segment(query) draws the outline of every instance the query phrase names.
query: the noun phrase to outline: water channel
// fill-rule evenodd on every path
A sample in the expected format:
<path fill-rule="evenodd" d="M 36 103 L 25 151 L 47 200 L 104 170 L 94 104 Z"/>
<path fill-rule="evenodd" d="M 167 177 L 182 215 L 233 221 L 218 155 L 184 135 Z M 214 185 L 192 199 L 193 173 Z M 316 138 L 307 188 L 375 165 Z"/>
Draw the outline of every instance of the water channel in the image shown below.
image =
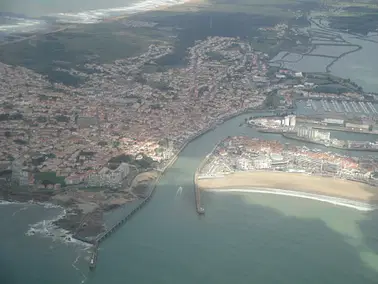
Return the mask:
<path fill-rule="evenodd" d="M 365 240 L 375 238 L 375 233 L 363 230 L 360 225 L 376 217 L 372 214 L 319 202 L 294 198 L 259 194 L 227 194 L 203 193 L 203 203 L 207 214 L 201 217 L 195 212 L 193 181 L 193 175 L 198 165 L 219 140 L 231 135 L 242 135 L 279 140 L 290 143 L 301 144 L 273 134 L 264 134 L 247 127 L 239 127 L 240 122 L 251 115 L 245 114 L 226 122 L 222 125 L 192 142 L 183 150 L 175 164 L 165 174 L 158 186 L 152 200 L 115 234 L 101 245 L 97 269 L 89 274 L 87 263 L 82 259 L 74 264 L 75 258 L 68 260 L 74 249 L 69 246 L 63 251 L 61 245 L 55 244 L 55 248 L 49 249 L 50 243 L 34 245 L 36 237 L 20 237 L 16 246 L 14 240 L 6 251 L 0 246 L 0 251 L 8 253 L 0 255 L 11 265 L 7 265 L 8 281 L 1 281 L 2 284 L 47 283 L 62 284 L 73 283 L 113 284 L 129 282 L 166 284 L 173 283 L 187 284 L 198 283 L 311 283 L 376 284 L 378 277 L 378 252 Z M 179 186 L 183 187 L 181 195 L 176 195 Z M 23 234 L 19 221 L 19 234 Z M 19 219 L 26 213 L 20 212 Z M 29 267 L 32 260 L 35 265 Z M 358 152 L 351 154 L 362 155 Z"/>

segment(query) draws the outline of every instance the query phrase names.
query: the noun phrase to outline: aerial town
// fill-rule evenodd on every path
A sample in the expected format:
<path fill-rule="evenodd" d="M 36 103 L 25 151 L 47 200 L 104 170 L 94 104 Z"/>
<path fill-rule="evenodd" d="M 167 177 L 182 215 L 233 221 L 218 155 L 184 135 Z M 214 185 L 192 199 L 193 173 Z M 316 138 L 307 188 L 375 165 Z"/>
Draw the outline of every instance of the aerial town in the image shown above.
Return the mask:
<path fill-rule="evenodd" d="M 149 51 L 138 57 L 115 61 L 113 64 L 100 65 L 90 64 L 86 67 L 96 71 L 87 76 L 87 83 L 77 88 L 50 82 L 45 78 L 25 68 L 9 66 L 1 64 L 0 72 L 3 79 L 0 84 L 1 100 L 1 135 L 5 138 L 0 141 L 2 149 L 0 156 L 3 169 L 11 168 L 13 163 L 14 174 L 12 180 L 16 184 L 24 186 L 39 182 L 33 177 L 36 172 L 52 172 L 58 177 L 63 177 L 60 185 L 53 184 L 58 187 L 65 185 L 84 184 L 88 186 L 103 186 L 107 180 L 114 185 L 127 174 L 127 170 L 108 173 L 104 169 L 111 158 L 124 154 L 138 158 L 138 156 L 147 157 L 156 162 L 163 162 L 169 159 L 187 140 L 225 117 L 249 108 L 256 108 L 263 104 L 266 96 L 256 89 L 251 90 L 252 82 L 248 81 L 249 76 L 266 77 L 267 67 L 266 56 L 261 53 L 253 52 L 250 46 L 240 43 L 236 39 L 215 37 L 197 43 L 189 52 L 189 63 L 187 68 L 151 73 L 142 73 L 141 69 L 148 63 L 153 65 L 155 60 L 170 52 L 171 46 L 150 46 Z M 210 58 L 209 51 L 222 58 L 221 62 Z"/>
<path fill-rule="evenodd" d="M 90 188 L 119 189 L 127 191 L 133 178 L 140 173 L 156 170 L 161 171 L 177 154 L 187 142 L 218 124 L 227 118 L 252 109 L 265 109 L 278 110 L 286 113 L 293 112 L 301 101 L 308 100 L 306 107 L 320 110 L 314 100 L 327 101 L 333 99 L 348 100 L 348 105 L 356 107 L 350 100 L 376 100 L 375 94 L 364 94 L 358 91 L 341 94 L 319 93 L 309 74 L 269 67 L 269 56 L 263 52 L 255 51 L 247 41 L 230 37 L 209 37 L 194 44 L 187 52 L 187 65 L 179 68 L 163 68 L 156 62 L 174 50 L 169 44 L 150 45 L 148 51 L 136 57 L 117 60 L 110 64 L 88 63 L 85 67 L 87 73 L 75 69 L 59 70 L 84 78 L 83 83 L 76 87 L 52 82 L 37 73 L 25 68 L 0 64 L 0 128 L 1 142 L 0 163 L 2 171 L 12 176 L 2 175 L 0 182 L 7 188 L 25 188 L 30 191 L 48 188 L 52 190 Z M 275 124 L 274 119 L 250 120 L 249 124 L 261 124 L 262 128 L 290 135 L 304 132 L 296 126 L 302 120 L 320 125 L 319 117 L 296 116 L 292 114 Z M 368 104 L 372 113 L 369 121 L 373 132 L 375 128 L 375 108 Z M 320 135 L 312 135 L 310 139 L 307 134 L 300 137 L 309 140 Z M 345 120 L 346 127 L 358 125 Z M 333 145 L 343 147 L 342 142 L 334 141 Z M 277 32 L 283 31 L 286 27 L 278 27 Z M 341 118 L 328 118 L 335 121 Z M 344 119 L 341 126 L 345 127 Z"/>
<path fill-rule="evenodd" d="M 229 137 L 221 142 L 214 150 L 212 154 L 201 169 L 199 178 L 205 178 L 221 176 L 227 174 L 238 171 L 278 171 L 304 173 L 315 175 L 334 177 L 356 181 L 376 185 L 377 181 L 373 173 L 378 168 L 378 161 L 373 158 L 366 158 L 358 159 L 316 149 L 310 149 L 304 146 L 303 147 L 284 144 L 277 141 L 272 141 L 246 137 Z"/>

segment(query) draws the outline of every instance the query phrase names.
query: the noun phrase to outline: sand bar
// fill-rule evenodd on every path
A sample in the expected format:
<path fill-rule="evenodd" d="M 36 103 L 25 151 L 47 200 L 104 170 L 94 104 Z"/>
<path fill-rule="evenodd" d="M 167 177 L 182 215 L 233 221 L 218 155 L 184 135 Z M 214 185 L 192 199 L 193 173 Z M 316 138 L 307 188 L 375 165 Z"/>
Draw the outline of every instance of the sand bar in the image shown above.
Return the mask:
<path fill-rule="evenodd" d="M 378 187 L 375 187 L 368 185 L 362 183 L 335 178 L 315 176 L 298 173 L 272 172 L 239 172 L 230 174 L 220 178 L 204 179 L 197 180 L 197 183 L 200 189 L 204 190 L 217 189 L 231 189 L 236 188 L 240 189 L 245 188 L 245 189 L 257 187 L 260 188 L 275 188 L 313 193 L 335 197 L 339 197 L 354 200 L 378 204 Z"/>

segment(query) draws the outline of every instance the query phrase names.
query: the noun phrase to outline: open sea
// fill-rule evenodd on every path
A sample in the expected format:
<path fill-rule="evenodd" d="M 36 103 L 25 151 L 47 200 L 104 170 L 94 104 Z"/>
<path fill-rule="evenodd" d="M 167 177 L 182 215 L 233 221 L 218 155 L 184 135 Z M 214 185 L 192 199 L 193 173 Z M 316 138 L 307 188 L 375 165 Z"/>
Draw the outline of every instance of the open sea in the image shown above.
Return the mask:
<path fill-rule="evenodd" d="M 7 33 L 12 33 L 29 32 L 46 29 L 50 21 L 56 21 L 64 23 L 79 23 L 86 24 L 95 23 L 107 18 L 120 15 L 131 14 L 152 10 L 162 6 L 171 6 L 185 3 L 188 0 L 111 0 L 107 1 L 101 0 L 32 0 L 2 0 L 0 3 L 0 35 Z"/>
<path fill-rule="evenodd" d="M 209 192 L 203 194 L 203 205 L 207 214 L 199 217 L 195 210 L 193 183 L 193 173 L 204 157 L 220 139 L 232 135 L 281 139 L 276 135 L 259 133 L 252 129 L 238 126 L 249 114 L 234 118 L 189 144 L 176 162 L 165 174 L 161 180 L 151 201 L 112 236 L 101 245 L 97 267 L 94 272 L 89 272 L 87 261 L 88 255 L 87 247 L 75 242 L 68 243 L 63 240 L 44 236 L 44 228 L 51 229 L 48 221 L 63 213 L 61 208 L 46 208 L 38 205 L 6 204 L 0 206 L 0 284 L 37 284 L 41 283 L 62 284 L 89 283 L 98 284 L 145 283 L 164 284 L 221 283 L 308 284 L 330 283 L 357 284 L 378 284 L 378 211 L 366 211 L 358 206 L 348 207 L 303 198 L 254 193 L 231 192 L 227 193 Z M 27 236 L 31 226 L 40 230 L 33 235 Z"/>

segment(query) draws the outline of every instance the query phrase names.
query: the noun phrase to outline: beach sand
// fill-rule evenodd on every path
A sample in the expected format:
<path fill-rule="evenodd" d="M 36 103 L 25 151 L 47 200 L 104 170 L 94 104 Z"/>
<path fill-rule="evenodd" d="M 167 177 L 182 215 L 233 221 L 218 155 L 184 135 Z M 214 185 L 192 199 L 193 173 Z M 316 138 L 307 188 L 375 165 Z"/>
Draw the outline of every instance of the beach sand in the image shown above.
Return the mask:
<path fill-rule="evenodd" d="M 243 172 L 233 173 L 220 178 L 206 179 L 197 180 L 197 184 L 201 190 L 222 189 L 262 188 L 275 188 L 312 193 L 361 201 L 378 204 L 378 187 L 370 186 L 362 183 L 335 178 L 314 176 L 298 173 L 272 172 L 262 172 Z"/>

